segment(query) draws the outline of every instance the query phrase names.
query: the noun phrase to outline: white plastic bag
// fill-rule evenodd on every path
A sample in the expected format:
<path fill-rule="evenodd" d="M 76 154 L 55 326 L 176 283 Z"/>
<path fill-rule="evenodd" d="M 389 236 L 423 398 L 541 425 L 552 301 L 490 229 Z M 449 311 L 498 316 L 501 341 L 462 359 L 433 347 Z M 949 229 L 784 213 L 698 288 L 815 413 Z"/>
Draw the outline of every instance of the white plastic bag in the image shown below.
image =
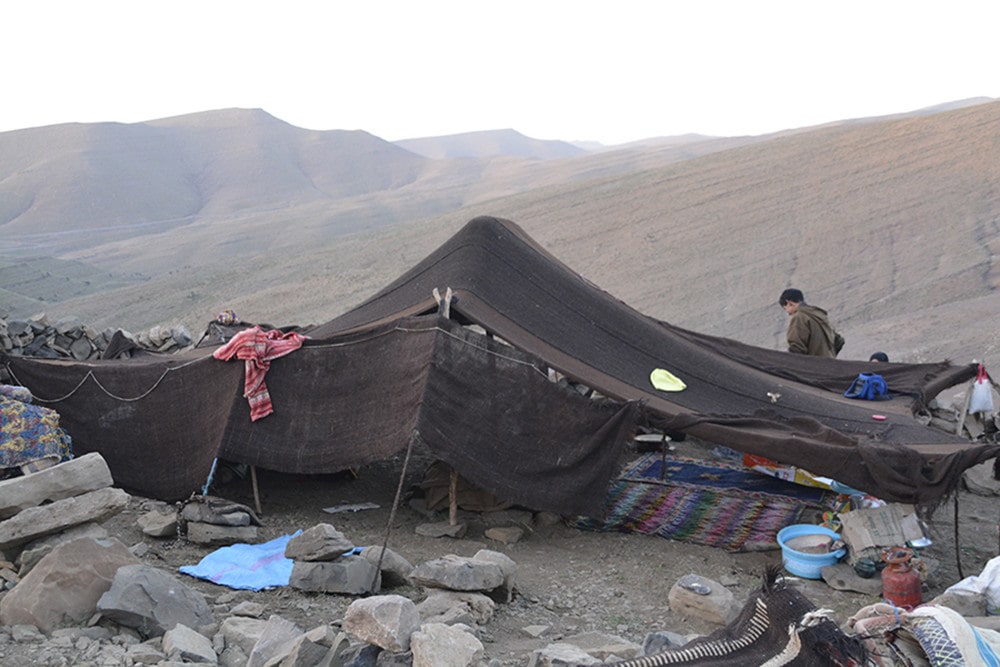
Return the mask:
<path fill-rule="evenodd" d="M 992 389 L 991 383 L 989 377 L 981 363 L 978 370 L 977 377 L 972 387 L 968 411 L 970 414 L 983 413 L 990 413 L 994 412 Z"/>
<path fill-rule="evenodd" d="M 973 594 L 984 595 L 986 599 L 986 613 L 991 616 L 1000 615 L 1000 557 L 993 557 L 978 576 L 970 576 L 949 587 L 945 592 L 959 594 Z"/>

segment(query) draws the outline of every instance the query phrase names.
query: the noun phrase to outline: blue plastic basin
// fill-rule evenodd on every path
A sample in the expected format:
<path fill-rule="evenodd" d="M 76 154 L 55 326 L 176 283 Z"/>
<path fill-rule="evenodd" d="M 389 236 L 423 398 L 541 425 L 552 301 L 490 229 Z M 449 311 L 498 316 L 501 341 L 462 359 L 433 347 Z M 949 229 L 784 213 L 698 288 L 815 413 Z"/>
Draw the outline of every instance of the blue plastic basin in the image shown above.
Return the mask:
<path fill-rule="evenodd" d="M 847 551 L 843 548 L 834 551 L 818 554 L 801 552 L 787 546 L 786 542 L 794 538 L 809 535 L 821 535 L 830 536 L 835 540 L 841 537 L 838 533 L 822 526 L 807 524 L 795 524 L 784 528 L 777 533 L 777 540 L 782 552 L 783 566 L 790 573 L 800 577 L 811 579 L 822 579 L 821 568 L 835 564 Z"/>

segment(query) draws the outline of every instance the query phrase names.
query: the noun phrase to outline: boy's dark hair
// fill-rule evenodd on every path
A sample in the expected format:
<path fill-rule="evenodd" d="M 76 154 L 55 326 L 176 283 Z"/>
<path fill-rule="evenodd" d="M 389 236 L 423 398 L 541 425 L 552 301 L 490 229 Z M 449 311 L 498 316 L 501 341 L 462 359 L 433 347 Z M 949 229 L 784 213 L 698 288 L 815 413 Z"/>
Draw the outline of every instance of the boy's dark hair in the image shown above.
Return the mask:
<path fill-rule="evenodd" d="M 780 296 L 778 301 L 779 305 L 783 307 L 789 302 L 801 303 L 804 302 L 804 297 L 801 290 L 793 288 L 788 288 L 783 291 Z"/>
<path fill-rule="evenodd" d="M 877 361 L 885 363 L 888 363 L 889 361 L 887 354 L 883 352 L 875 352 L 870 356 L 869 361 Z"/>

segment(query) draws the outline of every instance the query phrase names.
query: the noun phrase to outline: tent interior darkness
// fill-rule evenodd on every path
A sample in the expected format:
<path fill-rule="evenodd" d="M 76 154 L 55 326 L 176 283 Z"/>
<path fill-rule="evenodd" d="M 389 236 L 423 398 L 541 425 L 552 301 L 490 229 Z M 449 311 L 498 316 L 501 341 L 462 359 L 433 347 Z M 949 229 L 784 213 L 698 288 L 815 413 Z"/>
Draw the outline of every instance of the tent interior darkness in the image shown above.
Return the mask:
<path fill-rule="evenodd" d="M 242 362 L 215 361 L 207 347 L 167 356 L 146 355 L 126 360 L 79 362 L 7 357 L 6 368 L 44 404 L 57 410 L 78 454 L 100 450 L 120 486 L 153 497 L 176 500 L 201 487 L 216 457 L 289 473 L 335 472 L 392 456 L 417 439 L 472 483 L 506 501 L 539 510 L 590 515 L 601 512 L 605 491 L 631 436 L 640 428 L 679 432 L 810 471 L 887 500 L 932 507 L 956 489 L 964 469 L 997 456 L 1000 445 L 976 442 L 923 425 L 915 417 L 939 391 L 975 378 L 976 365 L 891 363 L 878 366 L 894 398 L 876 404 L 842 395 L 858 373 L 872 370 L 868 362 L 796 356 L 682 329 L 644 315 L 586 280 L 538 245 L 510 220 L 479 216 L 429 256 L 365 302 L 330 321 L 302 332 L 309 337 L 299 350 L 271 362 L 266 378 L 275 413 L 252 423 L 242 391 Z M 654 369 L 664 369 L 682 379 L 687 388 L 676 393 L 656 390 L 649 377 Z M 598 395 L 589 397 L 552 379 L 560 375 Z"/>

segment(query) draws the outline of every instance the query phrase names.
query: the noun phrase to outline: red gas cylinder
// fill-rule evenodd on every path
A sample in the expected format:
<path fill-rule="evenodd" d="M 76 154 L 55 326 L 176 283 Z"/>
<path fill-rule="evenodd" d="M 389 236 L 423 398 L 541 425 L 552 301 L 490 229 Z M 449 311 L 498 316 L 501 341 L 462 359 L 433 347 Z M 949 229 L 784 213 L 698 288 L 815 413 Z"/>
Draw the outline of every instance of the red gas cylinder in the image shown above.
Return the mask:
<path fill-rule="evenodd" d="M 914 554 L 912 550 L 904 547 L 892 547 L 882 552 L 882 559 L 887 563 L 881 574 L 884 599 L 893 605 L 910 611 L 922 603 L 922 583 L 919 573 L 914 570 L 910 563 Z"/>

